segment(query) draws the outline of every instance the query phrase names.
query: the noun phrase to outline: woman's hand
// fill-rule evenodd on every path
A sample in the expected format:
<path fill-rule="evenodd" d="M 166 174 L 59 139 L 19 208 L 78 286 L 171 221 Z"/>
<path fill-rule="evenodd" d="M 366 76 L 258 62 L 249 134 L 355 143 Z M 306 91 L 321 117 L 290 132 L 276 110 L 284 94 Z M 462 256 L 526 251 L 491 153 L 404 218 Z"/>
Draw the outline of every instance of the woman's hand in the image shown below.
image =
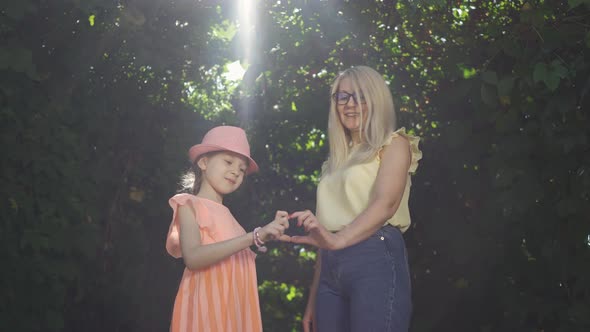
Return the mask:
<path fill-rule="evenodd" d="M 264 242 L 272 241 L 281 239 L 283 241 L 285 237 L 289 237 L 284 235 L 284 231 L 290 226 L 288 221 L 289 217 L 287 212 L 280 210 L 276 212 L 274 220 L 265 226 L 261 228 L 258 232 L 260 239 Z"/>
<path fill-rule="evenodd" d="M 307 235 L 303 236 L 291 236 L 289 242 L 301 244 L 308 244 L 324 249 L 335 250 L 343 248 L 344 246 L 337 234 L 332 233 L 319 223 L 315 215 L 309 210 L 297 211 L 290 215 L 290 218 L 297 218 L 297 226 L 303 227 Z"/>

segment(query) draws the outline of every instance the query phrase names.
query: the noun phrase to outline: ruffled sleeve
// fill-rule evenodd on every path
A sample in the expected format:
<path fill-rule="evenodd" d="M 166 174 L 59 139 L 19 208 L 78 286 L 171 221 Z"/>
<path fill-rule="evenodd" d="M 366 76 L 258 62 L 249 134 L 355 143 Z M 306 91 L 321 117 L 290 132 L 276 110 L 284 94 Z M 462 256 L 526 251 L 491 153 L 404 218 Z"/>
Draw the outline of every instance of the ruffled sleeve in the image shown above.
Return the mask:
<path fill-rule="evenodd" d="M 323 173 L 324 175 L 328 167 L 329 160 L 327 160 L 323 162 L 321 166 L 320 176 L 323 176 Z"/>
<path fill-rule="evenodd" d="M 182 257 L 179 236 L 179 226 L 177 218 L 177 211 L 179 206 L 184 205 L 190 205 L 195 213 L 196 221 L 198 221 L 201 232 L 202 235 L 207 234 L 211 237 L 215 232 L 214 225 L 209 217 L 207 208 L 196 196 L 188 194 L 178 194 L 169 199 L 169 204 L 173 210 L 173 217 L 169 227 L 169 229 L 166 240 L 166 251 L 172 256 L 176 258 Z"/>
<path fill-rule="evenodd" d="M 422 159 L 422 152 L 419 148 L 420 137 L 416 136 L 406 133 L 406 129 L 403 127 L 393 132 L 385 143 L 384 146 L 391 144 L 392 140 L 397 137 L 401 136 L 406 138 L 409 142 L 410 146 L 411 157 L 411 161 L 408 173 L 413 173 L 417 170 L 418 166 L 418 162 Z M 380 149 L 378 156 L 379 157 L 381 153 Z"/>

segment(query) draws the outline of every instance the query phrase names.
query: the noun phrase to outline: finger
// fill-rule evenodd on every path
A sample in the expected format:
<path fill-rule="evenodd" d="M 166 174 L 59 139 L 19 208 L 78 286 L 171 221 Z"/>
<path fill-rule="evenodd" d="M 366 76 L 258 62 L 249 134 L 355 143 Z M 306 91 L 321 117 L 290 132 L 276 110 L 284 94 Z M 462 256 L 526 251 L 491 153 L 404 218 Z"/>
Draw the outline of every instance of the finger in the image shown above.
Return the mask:
<path fill-rule="evenodd" d="M 269 234 L 274 235 L 272 236 L 277 237 L 282 234 L 282 230 L 283 228 L 281 225 L 277 224 L 270 224 L 269 227 Z"/>
<path fill-rule="evenodd" d="M 275 240 L 278 240 L 284 233 L 284 229 L 282 228 L 279 229 L 278 228 L 274 234 L 275 238 Z"/>
<path fill-rule="evenodd" d="M 267 227 L 269 228 L 269 232 L 275 232 L 275 234 L 280 231 L 280 232 L 284 231 L 284 225 L 282 225 L 280 221 L 274 221 L 270 223 L 269 223 Z"/>
<path fill-rule="evenodd" d="M 285 225 L 281 224 L 278 224 L 276 227 L 277 233 L 278 231 L 279 235 L 281 235 L 285 232 L 286 228 Z"/>
<path fill-rule="evenodd" d="M 316 218 L 314 214 L 309 210 L 306 210 L 304 216 L 305 214 L 305 219 L 308 220 L 316 220 Z"/>
<path fill-rule="evenodd" d="M 282 232 L 283 234 L 286 228 L 284 224 L 280 223 L 279 223 L 275 225 L 274 229 L 278 232 L 282 234 Z"/>
<path fill-rule="evenodd" d="M 278 228 L 273 228 L 270 233 L 272 237 L 271 240 L 275 240 L 279 238 L 282 234 L 283 232 Z"/>
<path fill-rule="evenodd" d="M 284 242 L 291 242 L 291 236 L 283 234 L 284 235 L 281 235 L 278 239 L 279 241 Z"/>
<path fill-rule="evenodd" d="M 291 219 L 297 219 L 298 223 L 297 222 L 298 226 L 301 226 L 300 223 L 303 220 L 301 219 L 305 219 L 311 212 L 309 210 L 305 210 L 303 211 L 298 211 L 293 213 L 288 217 Z"/>
<path fill-rule="evenodd" d="M 308 232 L 313 229 L 317 228 L 318 223 L 316 222 L 318 221 L 313 218 L 309 218 L 304 222 L 303 226 L 306 232 Z"/>
<path fill-rule="evenodd" d="M 297 223 L 299 227 L 303 226 L 304 222 L 310 217 L 310 212 L 306 211 L 298 217 L 298 223 Z"/>
<path fill-rule="evenodd" d="M 289 223 L 288 219 L 284 218 L 285 219 L 281 219 L 279 223 L 281 223 L 279 224 L 285 228 L 285 229 L 289 228 Z"/>
<path fill-rule="evenodd" d="M 292 243 L 301 244 L 307 244 L 312 245 L 317 247 L 317 245 L 313 239 L 312 239 L 308 236 L 291 236 L 291 241 Z"/>
<path fill-rule="evenodd" d="M 306 230 L 306 232 L 313 232 L 317 231 L 320 232 L 320 225 L 316 222 L 312 222 L 314 223 L 310 223 Z"/>
<path fill-rule="evenodd" d="M 277 214 L 275 217 L 275 218 L 272 223 L 278 224 L 286 228 L 288 228 L 289 225 L 288 216 L 286 212 L 284 212 L 281 214 L 280 215 L 278 211 Z"/>
<path fill-rule="evenodd" d="M 280 210 L 276 212 L 275 217 L 276 219 L 283 218 L 288 218 L 288 213 L 286 211 L 282 211 Z"/>
<path fill-rule="evenodd" d="M 289 215 L 289 219 L 293 219 L 298 217 L 300 215 L 306 211 L 296 211 Z"/>

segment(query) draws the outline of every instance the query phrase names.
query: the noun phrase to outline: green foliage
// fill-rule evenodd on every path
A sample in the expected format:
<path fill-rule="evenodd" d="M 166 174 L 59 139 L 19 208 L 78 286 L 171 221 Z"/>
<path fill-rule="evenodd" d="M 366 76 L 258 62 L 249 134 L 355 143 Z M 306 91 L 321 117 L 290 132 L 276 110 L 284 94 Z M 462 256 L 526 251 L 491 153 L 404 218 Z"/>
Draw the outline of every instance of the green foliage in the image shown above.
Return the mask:
<path fill-rule="evenodd" d="M 19 73 L 25 73 L 31 79 L 35 79 L 37 75 L 36 73 L 35 66 L 32 60 L 32 54 L 30 50 L 23 48 L 9 48 L 0 50 L 0 70 L 10 70 Z"/>
<path fill-rule="evenodd" d="M 579 6 L 583 4 L 589 7 L 590 7 L 590 1 L 586 0 L 568 0 L 568 5 L 569 3 L 570 8 L 573 8 L 572 9 Z"/>
<path fill-rule="evenodd" d="M 236 124 L 247 128 L 253 153 L 262 170 L 226 201 L 246 230 L 271 220 L 276 210 L 314 209 L 319 171 L 327 153 L 328 86 L 340 70 L 359 63 L 374 67 L 388 78 L 398 112 L 399 124 L 423 137 L 424 158 L 413 181 L 412 208 L 413 227 L 406 235 L 411 261 L 415 305 L 412 331 L 587 331 L 589 324 L 590 195 L 589 110 L 590 72 L 590 4 L 587 0 L 551 1 L 291 1 L 257 2 L 253 49 L 246 50 L 237 11 L 229 5 L 213 5 L 209 2 L 129 1 L 120 4 L 101 1 L 12 1 L 1 10 L 0 31 L 4 44 L 0 51 L 0 118 L 2 185 L 0 192 L 0 255 L 6 267 L 0 280 L 0 331 L 166 331 L 182 264 L 166 256 L 163 245 L 171 214 L 166 202 L 174 193 L 180 172 L 187 167 L 186 150 L 215 124 Z M 259 284 L 265 331 L 299 330 L 316 253 L 305 248 L 276 244 L 267 255 L 258 255 Z M 247 69 L 241 81 L 234 81 L 227 70 L 237 60 Z"/>
<path fill-rule="evenodd" d="M 544 63 L 537 63 L 534 68 L 533 77 L 533 82 L 543 82 L 551 91 L 555 91 L 558 87 L 559 83 L 561 79 L 566 78 L 567 74 L 567 70 L 558 60 L 554 60 L 551 64 L 547 65 Z"/>

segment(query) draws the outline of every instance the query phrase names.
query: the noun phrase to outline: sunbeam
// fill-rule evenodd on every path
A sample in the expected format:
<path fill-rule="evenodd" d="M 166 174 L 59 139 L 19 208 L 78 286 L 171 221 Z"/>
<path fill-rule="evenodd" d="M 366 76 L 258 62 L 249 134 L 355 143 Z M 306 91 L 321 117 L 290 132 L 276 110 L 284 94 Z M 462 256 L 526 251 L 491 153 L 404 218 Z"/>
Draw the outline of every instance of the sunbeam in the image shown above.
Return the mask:
<path fill-rule="evenodd" d="M 255 17 L 254 4 L 254 0 L 241 0 L 238 5 L 239 15 L 239 30 L 241 42 L 241 46 L 244 52 L 244 59 L 246 63 L 250 63 L 252 60 L 252 55 L 254 39 L 254 27 Z"/>

